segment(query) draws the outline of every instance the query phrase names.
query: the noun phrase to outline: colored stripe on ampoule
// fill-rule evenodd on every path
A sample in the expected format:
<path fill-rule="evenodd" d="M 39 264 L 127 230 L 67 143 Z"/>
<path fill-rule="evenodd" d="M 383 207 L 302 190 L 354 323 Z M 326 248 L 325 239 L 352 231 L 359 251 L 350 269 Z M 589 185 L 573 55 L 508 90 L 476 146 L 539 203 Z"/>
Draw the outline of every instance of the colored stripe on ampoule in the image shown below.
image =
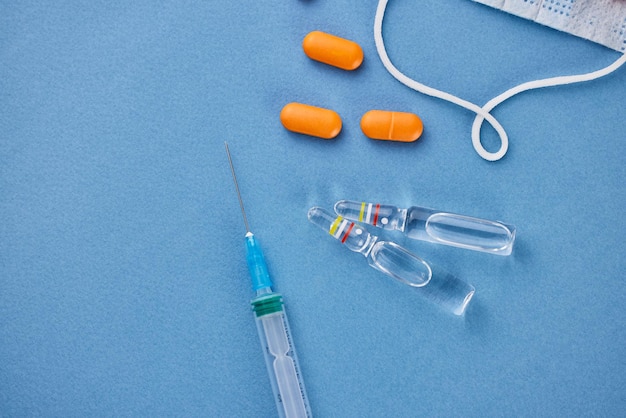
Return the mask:
<path fill-rule="evenodd" d="M 342 239 L 341 238 L 341 243 L 345 243 L 345 242 L 350 234 L 355 224 L 353 223 L 351 223 Z"/>
<path fill-rule="evenodd" d="M 363 222 L 363 217 L 366 205 L 366 203 L 364 202 L 361 203 L 361 208 L 359 216 L 359 222 Z"/>
<path fill-rule="evenodd" d="M 341 216 L 338 216 L 335 220 L 331 225 L 329 230 L 329 234 L 334 236 L 337 229 L 343 219 Z"/>
<path fill-rule="evenodd" d="M 339 240 L 343 243 L 345 243 L 355 224 L 345 219 L 341 216 L 338 216 L 335 220 L 331 225 L 329 232 L 330 235 Z"/>
<path fill-rule="evenodd" d="M 380 206 L 380 204 L 376 204 L 375 212 L 373 222 L 372 224 L 375 226 L 377 226 L 378 217 Z"/>

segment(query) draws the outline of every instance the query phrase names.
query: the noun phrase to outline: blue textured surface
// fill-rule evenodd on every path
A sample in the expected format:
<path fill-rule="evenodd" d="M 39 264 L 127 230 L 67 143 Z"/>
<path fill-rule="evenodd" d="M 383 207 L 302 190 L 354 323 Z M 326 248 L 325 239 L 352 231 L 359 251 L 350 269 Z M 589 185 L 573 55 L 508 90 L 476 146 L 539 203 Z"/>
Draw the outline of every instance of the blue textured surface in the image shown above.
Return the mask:
<path fill-rule="evenodd" d="M 284 295 L 313 411 L 319 417 L 434 416 L 623 416 L 626 399 L 626 350 L 624 257 L 626 152 L 626 70 L 587 84 L 523 93 L 493 111 L 511 137 L 509 154 L 493 164 L 477 157 L 469 142 L 472 113 L 411 91 L 390 77 L 378 59 L 373 42 L 374 0 L 213 1 L 121 1 L 2 2 L 0 9 L 0 416 L 173 416 L 270 417 L 276 414 L 249 302 L 252 296 L 245 258 L 244 229 L 222 142 L 229 140 L 251 226 L 263 247 L 277 290 Z M 466 0 L 391 0 L 383 28 L 390 56 L 398 67 L 413 78 L 481 104 L 510 87 L 530 79 L 596 70 L 618 58 L 614 51 Z M 410 206 L 414 204 L 509 222 L 518 227 L 518 245 L 510 258 L 388 237 L 472 283 L 478 291 L 464 319 L 445 314 L 381 274 L 306 220 L 307 209 L 315 204 L 329 208 L 341 198 Z M 426 125 L 422 140 L 411 144 L 376 142 L 363 137 L 358 125 L 361 115 L 374 108 L 416 112 Z M 330 108 L 342 115 L 345 129 L 336 140 L 326 141 L 286 132 L 279 123 L 280 108 L 292 100 Z M 354 40 L 364 47 L 365 63 L 353 73 L 308 60 L 299 43 L 310 30 L 322 30 Z M 495 145 L 495 134 L 485 126 L 485 145 Z"/>

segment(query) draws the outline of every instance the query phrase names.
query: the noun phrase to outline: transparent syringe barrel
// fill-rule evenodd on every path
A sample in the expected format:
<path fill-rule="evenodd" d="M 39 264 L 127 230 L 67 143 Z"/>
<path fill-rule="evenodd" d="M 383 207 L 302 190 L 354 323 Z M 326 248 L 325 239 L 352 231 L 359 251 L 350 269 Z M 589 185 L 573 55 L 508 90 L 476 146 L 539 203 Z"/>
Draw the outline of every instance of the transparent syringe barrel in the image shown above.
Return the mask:
<path fill-rule="evenodd" d="M 494 221 L 414 206 L 407 209 L 400 209 L 395 206 L 343 200 L 336 203 L 335 210 L 337 214 L 352 220 L 356 220 L 385 229 L 403 231 L 409 238 L 501 255 L 511 255 L 515 238 L 515 227 L 498 221 Z"/>
<path fill-rule="evenodd" d="M 256 323 L 277 408 L 279 417 L 283 418 L 307 418 L 312 416 L 290 331 L 290 330 L 281 295 L 277 293 L 270 293 L 255 298 L 251 302 L 255 315 Z"/>

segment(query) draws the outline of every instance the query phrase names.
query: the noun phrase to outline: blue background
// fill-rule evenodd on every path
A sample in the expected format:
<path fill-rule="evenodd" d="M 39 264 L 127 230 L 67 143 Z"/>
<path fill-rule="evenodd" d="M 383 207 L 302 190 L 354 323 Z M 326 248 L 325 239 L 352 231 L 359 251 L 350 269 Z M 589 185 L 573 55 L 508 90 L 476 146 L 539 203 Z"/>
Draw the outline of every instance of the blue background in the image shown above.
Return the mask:
<path fill-rule="evenodd" d="M 526 92 L 493 110 L 511 137 L 510 151 L 500 162 L 486 162 L 476 155 L 470 142 L 471 112 L 407 89 L 388 74 L 376 54 L 373 37 L 375 0 L 203 1 L 2 2 L 0 14 L 0 416 L 169 416 L 274 417 L 275 409 L 249 302 L 252 295 L 244 256 L 244 228 L 223 145 L 229 141 L 251 227 L 261 242 L 278 291 L 284 294 L 313 413 L 321 417 L 440 416 L 623 416 L 626 399 L 626 353 L 624 251 L 626 70 L 590 83 Z M 410 77 L 481 105 L 509 87 L 538 78 L 592 71 L 615 61 L 618 52 L 466 0 L 391 0 L 382 30 L 392 62 Z M 424 206 L 513 223 L 519 230 L 515 249 L 508 258 L 404 239 L 395 233 L 386 236 L 473 284 L 478 291 L 464 318 L 449 315 L 375 269 L 306 220 L 307 209 L 316 204 L 330 209 L 340 199 Z M 417 112 L 426 128 L 418 143 L 373 142 L 360 132 L 359 118 L 370 108 Z M 278 117 L 282 107 L 293 100 L 336 110 L 344 121 L 343 133 L 329 142 L 283 130 Z M 356 41 L 364 48 L 365 61 L 357 71 L 347 72 L 309 60 L 300 49 L 304 35 L 318 29 Z M 482 131 L 486 148 L 497 149 L 496 134 L 486 124 Z"/>

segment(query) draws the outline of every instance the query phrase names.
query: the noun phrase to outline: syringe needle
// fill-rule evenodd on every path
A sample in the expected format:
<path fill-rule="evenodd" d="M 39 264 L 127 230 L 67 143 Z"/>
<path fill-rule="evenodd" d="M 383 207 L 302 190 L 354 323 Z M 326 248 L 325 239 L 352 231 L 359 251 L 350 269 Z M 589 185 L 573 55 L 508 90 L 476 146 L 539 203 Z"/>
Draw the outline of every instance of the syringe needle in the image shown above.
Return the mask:
<path fill-rule="evenodd" d="M 247 234 L 250 231 L 243 203 L 234 168 L 231 156 L 229 150 L 228 143 L 225 141 L 224 143 L 230 167 L 234 182 L 243 218 Z"/>
<path fill-rule="evenodd" d="M 246 247 L 247 261 L 253 285 L 255 291 L 264 293 L 267 291 L 271 292 L 273 284 L 269 275 L 265 260 L 260 246 L 254 234 L 250 231 L 240 192 L 229 149 L 227 142 L 225 142 L 225 147 L 229 162 L 241 209 L 246 230 L 245 239 Z"/>
<path fill-rule="evenodd" d="M 237 180 L 227 142 L 224 143 L 237 193 L 246 229 L 245 241 L 246 245 L 247 262 L 252 282 L 252 286 L 257 296 L 251 301 L 262 346 L 278 412 L 280 418 L 311 418 L 311 413 L 295 352 L 283 303 L 282 295 L 273 291 L 272 284 L 261 248 L 254 235 L 249 228 Z"/>

